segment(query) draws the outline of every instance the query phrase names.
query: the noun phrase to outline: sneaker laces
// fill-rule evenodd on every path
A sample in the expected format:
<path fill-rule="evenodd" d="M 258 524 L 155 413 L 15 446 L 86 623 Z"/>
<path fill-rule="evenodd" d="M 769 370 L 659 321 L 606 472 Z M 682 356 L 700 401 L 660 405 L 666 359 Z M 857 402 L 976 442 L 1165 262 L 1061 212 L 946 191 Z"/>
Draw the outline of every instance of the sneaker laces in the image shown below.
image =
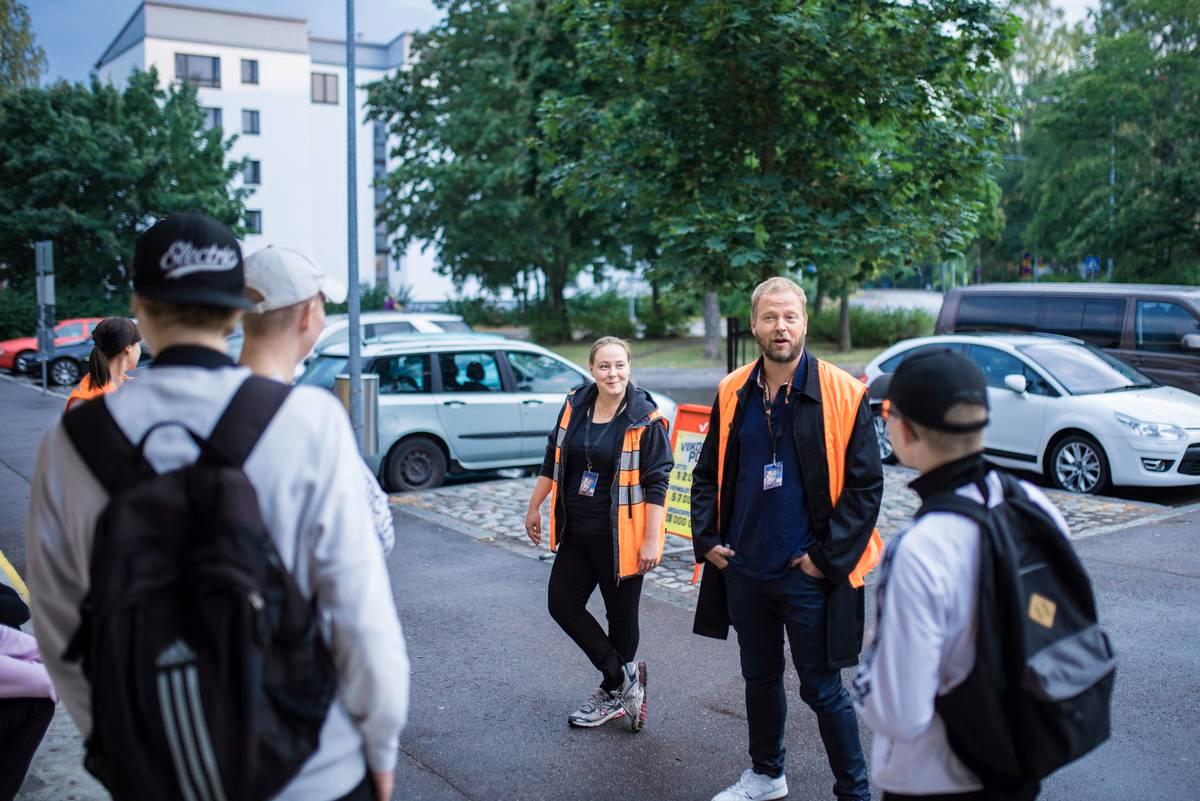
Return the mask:
<path fill-rule="evenodd" d="M 590 699 L 584 703 L 579 711 L 586 714 L 600 710 L 611 698 L 611 694 L 602 688 L 597 688 L 593 693 Z"/>

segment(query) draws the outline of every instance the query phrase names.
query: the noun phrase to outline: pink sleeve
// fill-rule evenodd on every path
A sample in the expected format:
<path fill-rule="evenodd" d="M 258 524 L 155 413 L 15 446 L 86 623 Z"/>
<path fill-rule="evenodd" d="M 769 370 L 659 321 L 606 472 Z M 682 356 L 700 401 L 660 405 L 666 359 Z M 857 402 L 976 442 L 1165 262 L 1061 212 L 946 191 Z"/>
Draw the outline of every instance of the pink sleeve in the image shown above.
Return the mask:
<path fill-rule="evenodd" d="M 6 626 L 0 626 L 0 655 L 12 657 L 24 661 L 40 661 L 40 654 L 35 638 L 17 629 Z"/>
<path fill-rule="evenodd" d="M 57 697 L 46 669 L 40 662 L 40 655 L 35 638 L 15 629 L 0 625 L 0 698 L 36 698 L 45 697 L 57 702 Z"/>

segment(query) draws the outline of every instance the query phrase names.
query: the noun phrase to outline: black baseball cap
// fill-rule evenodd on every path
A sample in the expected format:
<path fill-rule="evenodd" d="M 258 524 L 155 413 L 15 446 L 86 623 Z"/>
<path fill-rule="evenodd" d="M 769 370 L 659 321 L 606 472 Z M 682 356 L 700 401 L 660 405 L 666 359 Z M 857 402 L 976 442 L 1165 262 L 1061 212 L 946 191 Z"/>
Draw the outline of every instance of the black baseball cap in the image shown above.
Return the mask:
<path fill-rule="evenodd" d="M 253 305 L 244 295 L 244 274 L 242 253 L 237 239 L 228 227 L 207 215 L 195 213 L 173 213 L 156 223 L 142 234 L 138 241 L 133 264 L 133 283 L 135 292 L 151 300 L 180 305 L 199 305 L 248 310 Z"/>
<path fill-rule="evenodd" d="M 951 433 L 968 433 L 984 429 L 989 423 L 988 417 L 976 423 L 960 424 L 947 422 L 945 418 L 948 411 L 957 404 L 972 404 L 988 409 L 987 382 L 981 370 L 963 354 L 947 349 L 939 349 L 915 354 L 904 360 L 893 374 L 882 376 L 872 383 L 870 393 L 872 398 L 885 400 L 901 415 L 929 429 Z"/>

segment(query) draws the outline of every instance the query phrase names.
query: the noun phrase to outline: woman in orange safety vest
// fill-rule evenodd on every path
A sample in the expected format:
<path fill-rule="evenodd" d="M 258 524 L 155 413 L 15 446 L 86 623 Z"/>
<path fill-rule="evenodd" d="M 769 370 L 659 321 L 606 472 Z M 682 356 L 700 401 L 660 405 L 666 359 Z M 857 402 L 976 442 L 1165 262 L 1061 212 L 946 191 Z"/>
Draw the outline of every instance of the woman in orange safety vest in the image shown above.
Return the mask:
<path fill-rule="evenodd" d="M 69 411 L 74 404 L 114 391 L 125 381 L 130 379 L 127 373 L 137 365 L 141 355 L 141 335 L 138 326 L 131 320 L 121 317 L 105 318 L 94 327 L 92 335 L 94 345 L 89 358 L 88 372 L 69 396 L 65 411 Z"/>
<path fill-rule="evenodd" d="M 638 610 L 644 574 L 659 564 L 663 547 L 667 483 L 673 464 L 667 422 L 649 393 L 630 382 L 630 347 L 624 340 L 604 336 L 592 346 L 588 365 L 596 382 L 569 393 L 550 436 L 541 472 L 531 496 L 525 526 L 532 543 L 542 543 L 541 504 L 550 496 L 549 547 L 556 555 L 548 585 L 549 613 L 601 672 L 601 686 L 567 718 L 570 725 L 592 729 L 614 719 L 628 718 L 632 731 L 639 731 L 646 721 L 646 662 L 634 660 L 639 642 Z M 597 585 L 604 599 L 609 627 L 607 633 L 585 607 Z"/>

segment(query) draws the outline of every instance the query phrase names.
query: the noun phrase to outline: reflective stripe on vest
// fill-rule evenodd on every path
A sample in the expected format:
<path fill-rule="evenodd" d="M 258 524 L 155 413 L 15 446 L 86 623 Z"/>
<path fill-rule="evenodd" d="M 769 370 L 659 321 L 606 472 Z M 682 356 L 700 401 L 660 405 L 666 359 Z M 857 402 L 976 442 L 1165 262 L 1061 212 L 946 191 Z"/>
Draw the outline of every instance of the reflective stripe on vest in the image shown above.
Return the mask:
<path fill-rule="evenodd" d="M 861 401 L 868 388 L 848 374 L 819 360 L 818 367 L 830 493 L 833 506 L 837 504 L 844 488 L 845 476 L 845 457 Z M 747 383 L 757 362 L 752 362 L 731 373 L 721 382 L 718 395 L 721 425 L 718 444 L 718 522 L 720 519 L 720 489 L 723 485 L 727 449 L 738 400 L 738 391 Z M 878 564 L 883 552 L 884 544 L 877 530 L 873 530 L 865 550 L 848 579 L 853 587 L 863 587 L 867 574 Z"/>
<path fill-rule="evenodd" d="M 638 555 L 646 536 L 646 498 L 640 475 L 640 442 L 643 431 L 650 425 L 657 424 L 667 427 L 667 420 L 655 409 L 643 421 L 633 424 L 625 431 L 616 471 L 617 493 L 616 528 L 614 532 L 617 574 L 618 579 L 638 575 Z M 563 478 L 563 449 L 572 413 L 571 398 L 569 394 L 557 428 L 552 486 L 550 496 L 550 529 L 549 544 L 552 552 L 557 552 L 559 525 L 558 499 Z M 656 532 L 660 556 L 664 537 L 664 530 Z"/>

